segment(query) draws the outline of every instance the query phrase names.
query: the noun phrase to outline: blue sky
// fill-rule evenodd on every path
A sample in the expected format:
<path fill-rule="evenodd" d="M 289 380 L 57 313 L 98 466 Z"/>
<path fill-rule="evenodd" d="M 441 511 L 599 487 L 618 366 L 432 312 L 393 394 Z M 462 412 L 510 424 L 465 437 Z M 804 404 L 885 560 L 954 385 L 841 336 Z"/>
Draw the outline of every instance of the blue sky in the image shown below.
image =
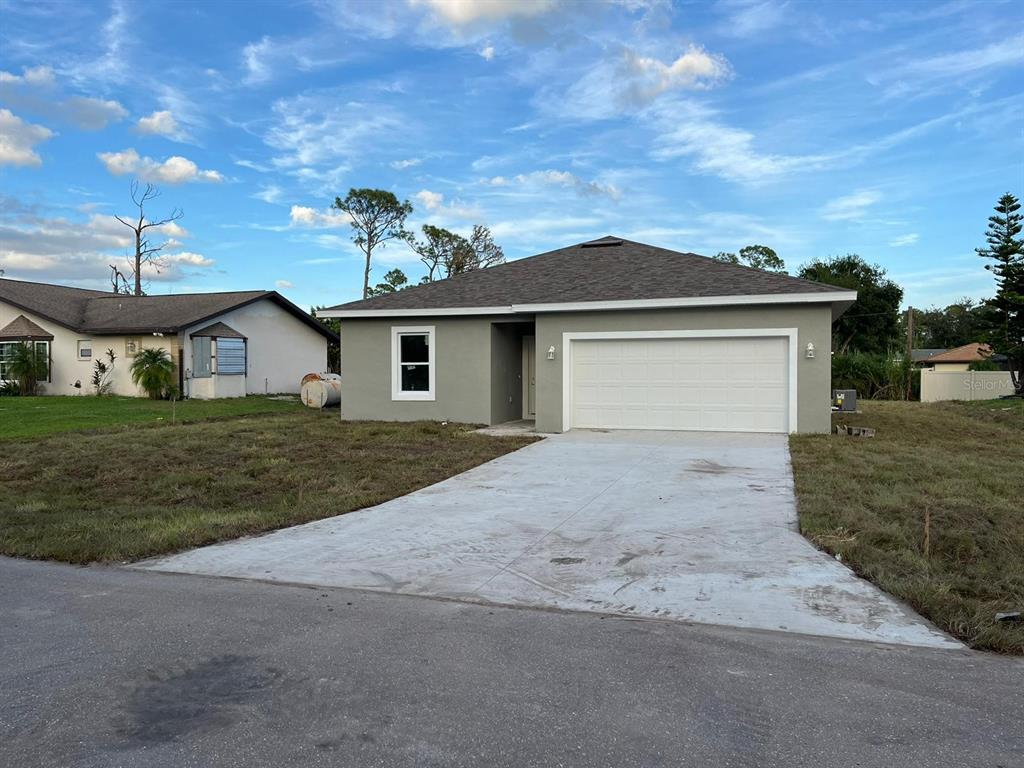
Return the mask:
<path fill-rule="evenodd" d="M 855 252 L 885 267 L 917 307 L 989 295 L 992 283 L 976 254 L 993 203 L 1004 192 L 1024 193 L 1024 8 L 1014 2 L 847 3 L 500 0 L 397 0 L 393 2 L 0 2 L 0 267 L 11 277 L 108 288 L 108 264 L 129 252 L 124 229 L 111 215 L 129 212 L 128 186 L 133 176 L 156 182 L 162 191 L 154 216 L 180 206 L 186 216 L 167 232 L 169 267 L 151 280 L 150 293 L 275 288 L 302 305 L 338 303 L 359 297 L 362 268 L 347 225 L 328 205 L 354 185 L 387 188 L 414 204 L 413 227 L 429 222 L 464 232 L 477 222 L 488 225 L 511 259 L 610 233 L 677 249 L 711 254 L 759 242 L 774 247 L 792 270 L 814 257 Z M 423 271 L 406 247 L 380 251 L 373 278 L 397 265 L 415 280 Z"/>

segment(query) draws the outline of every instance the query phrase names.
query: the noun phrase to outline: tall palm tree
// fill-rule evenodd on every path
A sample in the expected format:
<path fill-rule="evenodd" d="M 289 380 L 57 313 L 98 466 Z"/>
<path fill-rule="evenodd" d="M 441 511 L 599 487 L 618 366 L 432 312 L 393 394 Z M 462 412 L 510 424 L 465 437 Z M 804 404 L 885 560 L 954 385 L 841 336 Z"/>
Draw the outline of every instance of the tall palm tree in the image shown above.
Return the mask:
<path fill-rule="evenodd" d="M 130 367 L 132 381 L 143 388 L 151 399 L 162 399 L 174 385 L 174 365 L 169 353 L 162 348 L 147 348 L 141 350 L 135 357 Z"/>

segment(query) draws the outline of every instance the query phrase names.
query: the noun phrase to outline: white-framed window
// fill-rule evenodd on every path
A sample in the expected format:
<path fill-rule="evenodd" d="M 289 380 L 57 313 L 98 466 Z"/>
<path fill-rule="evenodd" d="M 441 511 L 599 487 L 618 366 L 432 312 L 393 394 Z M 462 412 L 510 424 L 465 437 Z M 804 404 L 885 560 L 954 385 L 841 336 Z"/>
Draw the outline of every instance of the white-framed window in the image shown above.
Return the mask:
<path fill-rule="evenodd" d="M 91 340 L 79 340 L 77 343 L 77 352 L 79 360 L 88 361 L 92 360 L 92 344 Z"/>
<path fill-rule="evenodd" d="M 396 326 L 391 328 L 392 364 L 392 399 L 396 400 L 435 401 L 435 326 Z"/>
<path fill-rule="evenodd" d="M 125 338 L 125 354 L 127 358 L 138 354 L 141 348 L 141 340 L 137 338 Z"/>
<path fill-rule="evenodd" d="M 41 381 L 50 382 L 50 341 L 19 341 L 0 342 L 0 381 L 14 380 L 13 374 L 10 370 L 10 364 L 16 352 L 16 348 L 26 344 L 31 345 L 35 355 L 45 363 L 46 375 Z"/>

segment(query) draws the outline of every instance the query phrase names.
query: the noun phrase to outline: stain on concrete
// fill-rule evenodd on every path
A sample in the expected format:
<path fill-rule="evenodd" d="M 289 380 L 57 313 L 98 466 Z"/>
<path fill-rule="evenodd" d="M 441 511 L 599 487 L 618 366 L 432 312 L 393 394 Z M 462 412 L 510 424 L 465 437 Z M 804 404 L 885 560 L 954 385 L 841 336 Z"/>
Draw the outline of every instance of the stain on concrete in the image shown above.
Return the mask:
<path fill-rule="evenodd" d="M 576 565 L 585 562 L 585 558 L 575 557 L 557 557 L 550 560 L 551 563 L 561 565 Z"/>
<path fill-rule="evenodd" d="M 640 556 L 638 553 L 624 552 L 622 556 L 616 563 L 616 566 L 620 567 L 627 564 L 635 559 Z"/>
<path fill-rule="evenodd" d="M 691 466 L 685 471 L 689 472 L 720 475 L 749 470 L 749 467 L 734 466 L 724 465 L 709 459 L 702 458 L 691 461 Z"/>
<path fill-rule="evenodd" d="M 194 666 L 151 671 L 143 681 L 127 692 L 124 703 L 114 719 L 114 731 L 128 746 L 163 744 L 183 736 L 222 729 L 245 718 L 250 710 L 265 705 L 272 697 L 267 694 L 286 685 L 283 673 L 276 668 L 257 665 L 255 657 L 226 655 L 208 659 Z"/>

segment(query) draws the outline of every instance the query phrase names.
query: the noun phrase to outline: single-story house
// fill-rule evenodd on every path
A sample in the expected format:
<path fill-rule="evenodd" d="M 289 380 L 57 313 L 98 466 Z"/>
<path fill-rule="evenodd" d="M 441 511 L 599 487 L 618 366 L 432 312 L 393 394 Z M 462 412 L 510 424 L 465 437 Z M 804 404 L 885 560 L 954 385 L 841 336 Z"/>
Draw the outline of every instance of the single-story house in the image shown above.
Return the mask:
<path fill-rule="evenodd" d="M 179 389 L 184 397 L 207 398 L 299 391 L 303 374 L 326 371 L 328 343 L 337 337 L 317 320 L 273 290 L 146 296 L 135 296 L 42 283 L 0 278 L 0 381 L 8 378 L 6 363 L 14 344 L 29 342 L 46 351 L 49 361 L 48 379 L 43 386 L 43 393 L 61 395 L 88 393 L 95 360 L 105 360 L 108 348 L 117 355 L 110 381 L 112 394 L 143 395 L 130 379 L 129 367 L 135 354 L 143 348 L 164 348 L 176 365 Z"/>
<path fill-rule="evenodd" d="M 917 348 L 911 350 L 911 362 L 914 367 L 921 367 L 928 358 L 941 353 L 947 352 L 948 348 Z"/>
<path fill-rule="evenodd" d="M 339 318 L 342 338 L 342 415 L 352 419 L 410 420 L 425 419 L 495 424 L 523 418 L 534 419 L 538 432 L 562 432 L 573 428 L 710 430 L 764 432 L 827 432 L 830 428 L 830 355 L 832 322 L 857 299 L 853 291 L 609 236 L 389 294 L 319 310 L 317 316 Z"/>
<path fill-rule="evenodd" d="M 968 371 L 972 363 L 990 360 L 997 363 L 1006 359 L 1001 356 L 993 356 L 991 347 L 983 343 L 970 343 L 951 349 L 937 351 L 933 354 L 919 361 L 921 367 L 929 368 L 937 372 L 949 372 Z"/>

